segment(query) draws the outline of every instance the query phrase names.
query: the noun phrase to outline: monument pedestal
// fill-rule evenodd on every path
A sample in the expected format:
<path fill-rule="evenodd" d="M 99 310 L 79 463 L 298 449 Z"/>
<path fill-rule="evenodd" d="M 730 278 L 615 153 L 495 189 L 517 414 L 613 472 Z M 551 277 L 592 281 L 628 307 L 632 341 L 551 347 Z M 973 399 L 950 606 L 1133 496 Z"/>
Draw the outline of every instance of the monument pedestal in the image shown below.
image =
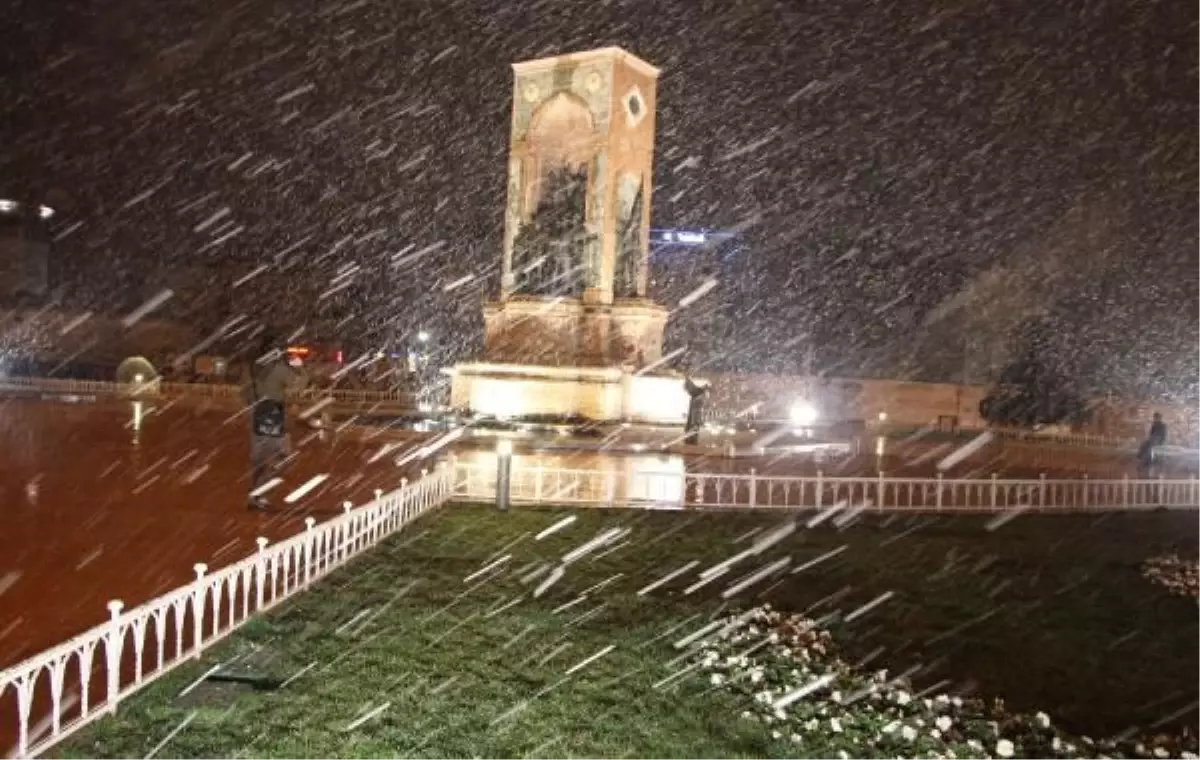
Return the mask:
<path fill-rule="evenodd" d="M 451 387 L 451 405 L 455 408 L 502 419 L 581 417 L 593 421 L 680 425 L 686 420 L 689 398 L 684 388 L 683 378 L 669 375 L 637 375 L 626 369 L 610 367 L 562 367 L 522 364 L 484 363 L 459 364 L 454 368 Z"/>
<path fill-rule="evenodd" d="M 501 364 L 529 364 L 556 367 L 620 367 L 626 365 L 643 367 L 657 363 L 662 357 L 663 334 L 668 312 L 662 307 L 646 299 L 625 299 L 609 304 L 591 303 L 586 299 L 549 298 L 534 296 L 513 296 L 505 300 L 484 305 L 485 337 L 484 360 Z"/>

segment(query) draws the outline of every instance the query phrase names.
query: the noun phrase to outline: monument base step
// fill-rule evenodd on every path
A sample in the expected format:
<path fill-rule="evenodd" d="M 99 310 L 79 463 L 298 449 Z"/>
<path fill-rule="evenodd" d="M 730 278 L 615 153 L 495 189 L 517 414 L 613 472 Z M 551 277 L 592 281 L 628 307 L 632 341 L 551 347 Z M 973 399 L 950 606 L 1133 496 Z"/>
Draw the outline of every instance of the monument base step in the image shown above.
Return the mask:
<path fill-rule="evenodd" d="M 682 376 L 662 374 L 635 374 L 622 368 L 604 367 L 566 367 L 489 363 L 458 364 L 452 371 L 451 406 L 461 411 L 504 419 L 543 417 L 580 418 L 593 421 L 681 424 L 686 420 L 689 400 Z"/>

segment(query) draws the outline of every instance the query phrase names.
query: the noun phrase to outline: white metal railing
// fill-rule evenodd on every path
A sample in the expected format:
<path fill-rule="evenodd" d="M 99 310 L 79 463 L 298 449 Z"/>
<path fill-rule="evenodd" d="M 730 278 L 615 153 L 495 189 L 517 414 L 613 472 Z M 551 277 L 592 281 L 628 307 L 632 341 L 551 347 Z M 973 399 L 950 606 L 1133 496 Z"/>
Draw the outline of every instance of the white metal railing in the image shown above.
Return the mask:
<path fill-rule="evenodd" d="M 253 616 L 282 602 L 419 516 L 450 499 L 454 469 L 443 464 L 433 471 L 356 509 L 347 505 L 345 514 L 318 525 L 310 516 L 302 533 L 272 546 L 260 536 L 257 553 L 211 574 L 203 563 L 195 565 L 196 580 L 125 612 L 119 599 L 108 603 L 111 620 L 65 642 L 0 672 L 0 702 L 6 709 L 0 731 L 17 736 L 13 753 L 21 757 L 37 755 L 96 718 L 114 711 L 123 698 L 181 664 L 199 657 L 203 651 Z M 7 716 L 15 712 L 15 726 Z"/>
<path fill-rule="evenodd" d="M 986 429 L 999 439 L 1036 443 L 1050 442 L 1062 445 L 1096 448 L 1136 449 L 1141 441 L 1133 438 L 1082 433 L 1069 433 L 994 427 Z"/>
<path fill-rule="evenodd" d="M 104 395 L 119 396 L 144 395 L 187 396 L 227 400 L 241 400 L 243 390 L 239 385 L 212 383 L 180 383 L 155 381 L 141 384 L 129 384 L 107 381 L 11 376 L 0 378 L 0 389 L 10 388 L 79 395 Z M 404 391 L 376 391 L 372 390 L 308 388 L 289 394 L 290 398 L 298 402 L 312 402 L 329 397 L 340 403 L 370 404 L 375 403 L 400 403 L 416 408 L 414 395 Z"/>
<path fill-rule="evenodd" d="M 1193 509 L 1200 507 L 1200 480 L 1132 479 L 1004 479 L 994 476 L 984 479 L 931 478 L 877 477 L 788 477 L 759 475 L 754 471 L 738 474 L 523 467 L 514 463 L 510 481 L 510 501 L 515 504 L 724 508 L 802 509 L 819 510 L 837 505 L 881 511 L 1000 512 L 1014 510 L 1049 511 L 1104 511 L 1164 508 Z M 496 498 L 497 468 L 488 464 L 458 462 L 455 466 L 455 501 L 489 501 Z"/>

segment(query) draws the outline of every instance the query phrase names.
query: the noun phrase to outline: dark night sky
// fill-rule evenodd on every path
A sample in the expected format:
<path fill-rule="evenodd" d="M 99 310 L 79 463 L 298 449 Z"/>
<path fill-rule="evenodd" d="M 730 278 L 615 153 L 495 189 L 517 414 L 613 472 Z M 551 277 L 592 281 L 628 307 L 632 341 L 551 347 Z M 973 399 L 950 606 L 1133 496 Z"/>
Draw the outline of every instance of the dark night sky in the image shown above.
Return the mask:
<path fill-rule="evenodd" d="M 319 293 L 340 265 L 362 266 L 343 308 L 372 328 L 394 317 L 402 331 L 432 324 L 450 353 L 474 350 L 481 288 L 490 284 L 500 245 L 511 88 L 510 61 L 617 43 L 661 67 L 654 226 L 742 227 L 747 245 L 744 273 L 721 288 L 762 302 L 725 359 L 747 370 L 794 370 L 811 339 L 820 365 L 837 374 L 905 373 L 926 377 L 951 374 L 965 343 L 986 354 L 999 333 L 1039 308 L 1059 330 L 1057 352 L 1095 386 L 1194 394 L 1197 344 L 1197 7 L 1193 1 L 1092 0 L 985 2 L 553 2 L 351 2 L 71 0 L 51 3 L 22 2 L 5 13 L 0 124 L 0 192 L 47 199 L 62 210 L 58 223 L 72 306 L 122 308 L 179 281 L 182 264 L 219 263 L 210 281 L 223 300 L 180 289 L 173 309 L 305 311 L 314 294 L 267 275 L 233 292 L 228 285 L 261 263 L 304 271 Z M 407 266 L 390 268 L 391 254 L 438 245 Z M 470 274 L 478 280 L 445 293 L 442 286 Z"/>

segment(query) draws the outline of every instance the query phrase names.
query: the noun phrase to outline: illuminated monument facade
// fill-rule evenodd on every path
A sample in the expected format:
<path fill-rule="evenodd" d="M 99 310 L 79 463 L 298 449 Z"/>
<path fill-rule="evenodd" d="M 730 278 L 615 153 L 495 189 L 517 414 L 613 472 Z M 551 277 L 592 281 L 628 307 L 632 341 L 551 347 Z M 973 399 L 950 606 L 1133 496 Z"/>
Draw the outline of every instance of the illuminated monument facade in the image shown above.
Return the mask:
<path fill-rule="evenodd" d="M 658 371 L 668 311 L 647 298 L 649 225 L 658 69 L 619 48 L 607 48 L 514 64 L 514 86 L 501 288 L 498 299 L 484 305 L 485 335 L 484 362 L 456 366 L 450 399 L 455 407 L 498 417 L 581 416 L 589 419 L 682 422 L 686 414 L 687 397 L 680 377 Z"/>

